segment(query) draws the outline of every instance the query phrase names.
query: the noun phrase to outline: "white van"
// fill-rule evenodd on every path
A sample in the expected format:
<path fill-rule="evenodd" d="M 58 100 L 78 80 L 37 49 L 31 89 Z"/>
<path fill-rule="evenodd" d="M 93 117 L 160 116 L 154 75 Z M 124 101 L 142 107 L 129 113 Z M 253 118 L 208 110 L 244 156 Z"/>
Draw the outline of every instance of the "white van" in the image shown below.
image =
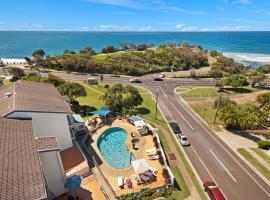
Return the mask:
<path fill-rule="evenodd" d="M 93 85 L 98 84 L 98 82 L 96 78 L 88 78 L 87 81 L 87 83 Z"/>

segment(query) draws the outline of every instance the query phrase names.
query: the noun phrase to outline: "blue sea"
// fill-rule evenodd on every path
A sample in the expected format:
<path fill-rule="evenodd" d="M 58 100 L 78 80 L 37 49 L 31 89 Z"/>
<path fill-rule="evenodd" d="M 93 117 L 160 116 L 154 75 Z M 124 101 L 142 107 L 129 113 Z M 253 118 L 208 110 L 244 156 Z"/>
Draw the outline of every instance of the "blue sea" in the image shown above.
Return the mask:
<path fill-rule="evenodd" d="M 121 42 L 146 43 L 151 43 L 155 45 L 158 45 L 170 42 L 182 43 L 183 41 L 187 41 L 191 44 L 195 44 L 200 45 L 204 48 L 211 50 L 217 50 L 222 52 L 226 55 L 235 59 L 245 64 L 249 64 L 256 66 L 263 64 L 270 63 L 270 32 L 44 32 L 32 32 L 28 31 L 23 32 L 19 31 L 0 31 L 0 57 L 9 58 L 21 58 L 27 56 L 31 56 L 31 53 L 36 49 L 41 48 L 45 50 L 47 54 L 55 55 L 62 53 L 65 49 L 78 50 L 83 47 L 88 46 L 92 46 L 96 51 L 100 51 L 104 47 L 108 45 L 114 45 L 119 47 Z"/>

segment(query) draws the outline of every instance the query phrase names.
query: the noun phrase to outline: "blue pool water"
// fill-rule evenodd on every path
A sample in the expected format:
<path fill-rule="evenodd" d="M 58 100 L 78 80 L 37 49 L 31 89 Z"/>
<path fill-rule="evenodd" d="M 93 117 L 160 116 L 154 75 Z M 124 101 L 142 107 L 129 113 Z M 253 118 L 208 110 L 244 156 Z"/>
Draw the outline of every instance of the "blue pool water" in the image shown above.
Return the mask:
<path fill-rule="evenodd" d="M 123 169 L 127 168 L 130 164 L 132 159 L 134 161 L 134 157 L 131 153 L 127 148 L 125 141 L 126 141 L 127 135 L 126 131 L 122 128 L 114 127 L 115 128 L 110 128 L 105 131 L 99 138 L 97 142 L 97 145 L 102 155 L 110 166 L 117 169 Z"/>

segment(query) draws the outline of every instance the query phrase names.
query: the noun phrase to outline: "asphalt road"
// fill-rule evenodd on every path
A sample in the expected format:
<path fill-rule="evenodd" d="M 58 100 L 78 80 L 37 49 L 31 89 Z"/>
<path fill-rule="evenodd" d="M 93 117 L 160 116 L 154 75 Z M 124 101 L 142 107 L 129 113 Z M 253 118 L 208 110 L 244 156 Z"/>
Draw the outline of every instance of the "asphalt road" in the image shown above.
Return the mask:
<path fill-rule="evenodd" d="M 258 175 L 240 158 L 220 139 L 212 131 L 206 124 L 189 109 L 181 99 L 174 94 L 174 89 L 182 85 L 193 85 L 202 86 L 213 85 L 216 83 L 211 80 L 174 79 L 166 79 L 160 82 L 154 82 L 151 77 L 148 78 L 140 78 L 144 83 L 137 84 L 149 90 L 154 94 L 159 90 L 159 96 L 158 105 L 168 121 L 176 121 L 180 124 L 182 129 L 189 139 L 191 143 L 191 147 L 185 147 L 184 149 L 192 164 L 201 179 L 201 181 L 212 180 L 218 184 L 222 189 L 222 191 L 228 200 L 270 200 L 270 186 Z M 110 82 L 129 83 L 129 77 L 112 77 L 104 76 L 104 82 Z M 72 80 L 85 80 L 89 76 L 81 75 L 74 75 L 68 74 L 61 77 Z"/>
<path fill-rule="evenodd" d="M 197 117 L 181 99 L 174 94 L 174 88 L 184 85 L 206 86 L 215 84 L 215 82 L 211 80 L 174 79 L 166 79 L 160 82 L 154 82 L 151 77 L 147 78 L 140 78 L 144 83 L 137 84 L 149 90 L 154 94 L 159 90 L 159 96 L 158 105 L 168 121 L 177 121 L 181 126 L 181 128 L 188 138 L 191 143 L 191 147 L 185 147 L 184 149 L 192 164 L 199 176 L 202 182 L 208 180 L 212 180 L 220 186 L 224 194 L 228 200 L 270 200 L 270 186 L 244 162 L 220 139 L 212 131 L 208 126 L 203 123 L 199 117 Z M 80 81 L 85 81 L 90 75 L 57 73 L 57 75 L 67 80 Z M 130 77 L 118 77 L 104 76 L 104 82 L 112 83 L 129 83 Z M 97 75 L 97 80 L 100 80 Z"/>

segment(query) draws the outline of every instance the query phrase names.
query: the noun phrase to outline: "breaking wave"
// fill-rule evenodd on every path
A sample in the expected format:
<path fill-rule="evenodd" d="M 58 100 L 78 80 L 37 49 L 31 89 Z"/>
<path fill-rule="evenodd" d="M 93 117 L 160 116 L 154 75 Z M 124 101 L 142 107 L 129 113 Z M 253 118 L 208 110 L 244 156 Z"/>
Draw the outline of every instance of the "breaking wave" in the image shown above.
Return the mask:
<path fill-rule="evenodd" d="M 226 52 L 222 54 L 224 55 L 224 56 L 232 58 L 238 62 L 242 63 L 246 65 L 250 65 L 254 67 L 259 67 L 260 65 L 269 64 L 270 64 L 270 55 L 264 54 L 245 53 L 234 53 Z"/>

